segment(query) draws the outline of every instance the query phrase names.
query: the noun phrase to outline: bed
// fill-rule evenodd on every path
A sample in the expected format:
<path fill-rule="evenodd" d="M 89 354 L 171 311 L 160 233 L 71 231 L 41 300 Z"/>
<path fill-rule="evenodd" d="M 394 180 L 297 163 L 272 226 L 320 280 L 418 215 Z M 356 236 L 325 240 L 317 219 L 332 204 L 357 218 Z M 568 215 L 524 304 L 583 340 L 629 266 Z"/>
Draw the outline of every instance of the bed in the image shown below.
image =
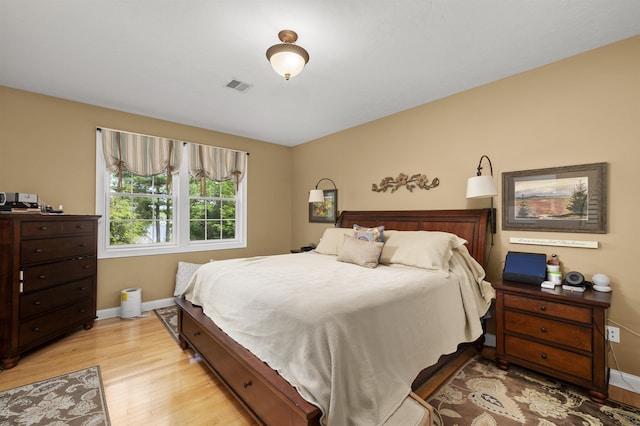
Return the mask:
<path fill-rule="evenodd" d="M 216 262 L 199 269 L 182 297 L 177 297 L 180 348 L 192 347 L 209 367 L 259 423 L 272 425 L 381 424 L 398 406 L 400 396 L 418 388 L 441 363 L 441 357 L 456 351 L 457 345 L 481 340 L 483 335 L 479 318 L 489 305 L 473 308 L 475 300 L 491 298 L 490 286 L 483 279 L 489 209 L 472 210 L 400 211 L 344 211 L 336 227 L 352 230 L 355 224 L 365 228 L 384 227 L 384 232 L 392 238 L 413 234 L 409 231 L 438 231 L 453 234 L 467 241 L 465 250 L 456 250 L 451 262 L 465 263 L 466 256 L 476 260 L 473 281 L 478 281 L 480 291 L 465 298 L 466 290 L 459 290 L 448 283 L 462 275 L 458 270 L 433 272 L 401 265 L 386 265 L 371 269 L 336 260 L 334 256 L 324 253 L 291 254 Z M 258 299 L 250 289 L 252 282 L 270 275 L 273 269 L 292 271 L 290 275 L 270 284 L 269 293 Z M 429 327 L 425 321 L 437 321 L 448 309 L 455 313 L 453 319 L 447 318 L 447 332 L 442 334 L 442 327 Z M 360 302 L 370 289 L 349 282 L 360 280 L 376 291 L 375 302 Z M 315 290 L 321 276 L 334 276 L 324 284 L 322 293 Z M 388 285 L 392 276 L 403 276 L 402 281 L 390 289 Z M 443 284 L 421 284 L 426 274 Z M 206 283 L 228 278 L 229 284 L 217 284 L 213 290 Z M 329 299 L 338 299 L 347 309 L 335 307 Z M 383 339 L 387 344 L 376 347 L 369 341 Z M 401 336 L 423 336 L 417 331 L 431 333 L 422 338 L 405 338 Z M 304 333 L 293 339 L 287 334 L 295 331 Z M 466 312 L 463 321 L 457 313 L 461 309 Z M 221 306 L 211 306 L 208 297 Z M 399 303 L 409 303 L 412 308 L 406 308 Z M 267 330 L 263 324 L 275 325 Z M 244 293 L 233 293 L 247 287 Z M 286 291 L 292 285 L 296 291 Z M 244 316 L 245 310 L 255 310 Z"/>

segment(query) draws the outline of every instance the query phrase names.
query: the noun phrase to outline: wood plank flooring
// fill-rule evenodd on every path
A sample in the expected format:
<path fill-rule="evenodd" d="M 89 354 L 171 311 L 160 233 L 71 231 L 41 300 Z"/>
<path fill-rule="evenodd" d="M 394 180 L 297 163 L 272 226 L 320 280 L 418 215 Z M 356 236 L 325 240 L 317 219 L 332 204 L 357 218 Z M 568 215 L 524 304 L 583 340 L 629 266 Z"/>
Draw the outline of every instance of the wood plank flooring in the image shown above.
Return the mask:
<path fill-rule="evenodd" d="M 191 350 L 182 351 L 171 337 L 154 313 L 145 313 L 149 317 L 130 320 L 116 318 L 97 321 L 93 329 L 88 331 L 80 330 L 53 343 L 26 354 L 14 368 L 0 372 L 0 390 L 8 389 L 94 365 L 100 365 L 109 413 L 113 426 L 130 425 L 223 425 L 241 426 L 256 425 L 255 421 L 247 412 L 228 392 Z"/>

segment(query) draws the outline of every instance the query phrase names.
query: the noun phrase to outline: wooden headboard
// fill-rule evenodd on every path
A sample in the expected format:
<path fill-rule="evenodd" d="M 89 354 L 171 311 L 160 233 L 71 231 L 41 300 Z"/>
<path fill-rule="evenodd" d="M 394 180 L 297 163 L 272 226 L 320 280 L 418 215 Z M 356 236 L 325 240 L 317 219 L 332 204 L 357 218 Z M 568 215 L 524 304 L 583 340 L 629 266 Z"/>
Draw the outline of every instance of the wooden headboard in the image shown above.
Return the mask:
<path fill-rule="evenodd" d="M 383 225 L 385 229 L 409 231 L 441 231 L 455 234 L 468 241 L 468 251 L 485 268 L 485 255 L 490 209 L 476 209 L 472 210 L 420 210 L 398 211 L 342 211 L 337 224 L 338 227 L 349 228 L 356 224 L 368 227 Z"/>

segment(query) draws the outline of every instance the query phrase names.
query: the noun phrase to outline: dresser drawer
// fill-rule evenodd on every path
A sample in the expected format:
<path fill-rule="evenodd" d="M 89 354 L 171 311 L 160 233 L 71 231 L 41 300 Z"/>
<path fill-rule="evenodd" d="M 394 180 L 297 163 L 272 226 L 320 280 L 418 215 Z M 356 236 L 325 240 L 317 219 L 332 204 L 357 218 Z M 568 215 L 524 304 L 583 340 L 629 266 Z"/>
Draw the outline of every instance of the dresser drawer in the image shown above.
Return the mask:
<path fill-rule="evenodd" d="M 592 329 L 589 327 L 564 323 L 556 320 L 512 311 L 505 311 L 505 328 L 507 331 L 550 341 L 563 345 L 589 352 L 592 350 Z"/>
<path fill-rule="evenodd" d="M 78 236 L 56 238 L 29 240 L 23 241 L 21 245 L 21 264 L 28 264 L 60 259 L 95 255 L 95 235 L 82 235 Z"/>
<path fill-rule="evenodd" d="M 97 260 L 94 256 L 90 258 L 76 259 L 60 262 L 27 267 L 23 271 L 23 293 L 27 293 L 49 287 L 66 282 L 76 280 L 84 277 L 96 275 L 97 269 Z"/>
<path fill-rule="evenodd" d="M 20 307 L 19 316 L 21 320 L 37 315 L 55 308 L 61 306 L 87 298 L 90 298 L 93 294 L 93 278 L 87 278 L 82 280 L 76 281 L 29 294 L 20 296 Z"/>
<path fill-rule="evenodd" d="M 588 381 L 592 381 L 592 358 L 546 345 L 513 336 L 505 336 L 505 343 L 506 353 L 512 356 L 552 369 L 557 370 Z"/>
<path fill-rule="evenodd" d="M 95 221 L 91 220 L 63 220 L 45 221 L 22 222 L 21 233 L 23 239 L 39 238 L 52 236 L 81 234 L 88 233 L 94 233 L 96 225 Z"/>
<path fill-rule="evenodd" d="M 212 366 L 241 399 L 246 402 L 257 415 L 267 424 L 289 426 L 294 424 L 291 410 L 283 400 L 274 394 L 264 382 L 247 367 L 215 341 L 209 338 L 198 324 L 187 315 L 182 315 L 182 331 L 197 352 L 212 362 Z"/>
<path fill-rule="evenodd" d="M 95 319 L 95 313 L 92 299 L 87 299 L 30 320 L 21 322 L 19 330 L 19 348 L 23 349 L 28 346 L 37 344 L 41 341 L 49 340 L 55 335 L 70 329 L 73 326 L 91 322 Z"/>
<path fill-rule="evenodd" d="M 589 324 L 591 324 L 592 318 L 592 310 L 588 308 L 549 301 L 540 299 L 524 297 L 510 294 L 504 294 L 504 307 L 507 308 L 517 309 L 525 311 L 574 321 Z"/>

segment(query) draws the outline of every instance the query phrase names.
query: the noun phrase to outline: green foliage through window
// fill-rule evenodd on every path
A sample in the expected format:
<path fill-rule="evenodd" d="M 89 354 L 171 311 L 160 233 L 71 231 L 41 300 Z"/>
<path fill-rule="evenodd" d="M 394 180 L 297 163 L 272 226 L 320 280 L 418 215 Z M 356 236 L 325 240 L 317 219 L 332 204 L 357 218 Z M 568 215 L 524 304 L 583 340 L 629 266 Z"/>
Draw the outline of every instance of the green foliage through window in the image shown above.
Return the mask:
<path fill-rule="evenodd" d="M 195 179 L 190 176 L 189 186 L 190 220 L 189 224 L 191 241 L 197 241 L 231 239 L 235 238 L 236 226 L 236 218 L 235 183 L 232 181 L 216 182 L 207 178 L 203 181 Z"/>
<path fill-rule="evenodd" d="M 109 244 L 113 246 L 155 243 L 167 243 L 173 241 L 174 216 L 172 195 L 166 181 L 166 175 L 142 176 L 136 176 L 128 172 L 123 172 L 122 186 L 118 188 L 118 176 L 110 174 L 110 240 Z"/>

